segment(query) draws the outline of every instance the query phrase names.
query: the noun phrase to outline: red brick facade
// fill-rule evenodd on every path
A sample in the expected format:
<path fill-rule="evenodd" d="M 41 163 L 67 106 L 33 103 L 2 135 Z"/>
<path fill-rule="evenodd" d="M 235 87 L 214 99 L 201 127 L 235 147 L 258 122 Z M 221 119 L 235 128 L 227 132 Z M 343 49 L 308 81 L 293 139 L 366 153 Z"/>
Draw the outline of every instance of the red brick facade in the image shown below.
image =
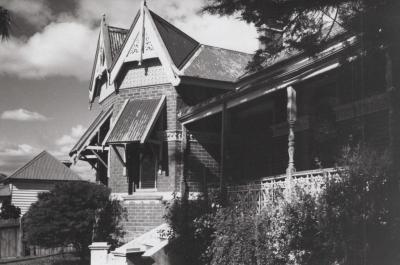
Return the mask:
<path fill-rule="evenodd" d="M 125 241 L 129 241 L 158 226 L 164 222 L 163 218 L 165 211 L 165 207 L 162 201 L 157 199 L 149 200 L 141 199 L 143 200 L 130 200 L 128 199 L 123 201 L 123 205 L 127 211 L 127 220 L 123 224 L 124 228 L 126 232 L 125 237 Z"/>

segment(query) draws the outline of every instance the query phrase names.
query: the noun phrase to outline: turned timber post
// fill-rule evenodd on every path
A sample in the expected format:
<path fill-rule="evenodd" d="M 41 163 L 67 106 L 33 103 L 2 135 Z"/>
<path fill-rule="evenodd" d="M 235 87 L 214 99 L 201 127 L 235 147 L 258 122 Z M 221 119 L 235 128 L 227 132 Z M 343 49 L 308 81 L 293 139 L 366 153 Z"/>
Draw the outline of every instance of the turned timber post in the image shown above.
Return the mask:
<path fill-rule="evenodd" d="M 286 172 L 289 175 L 293 174 L 296 170 L 295 167 L 294 157 L 295 151 L 295 136 L 294 131 L 295 125 L 297 118 L 296 92 L 293 88 L 294 87 L 289 86 L 288 88 L 287 86 L 287 119 L 289 127 L 288 142 L 288 166 Z"/>
<path fill-rule="evenodd" d="M 225 184 L 226 166 L 226 142 L 228 122 L 229 117 L 228 119 L 227 107 L 226 103 L 224 103 L 221 115 L 221 137 L 220 142 L 221 140 L 220 149 L 221 147 L 220 154 L 220 187 L 221 199 L 224 204 L 225 201 L 227 196 L 227 192 Z"/>
<path fill-rule="evenodd" d="M 181 152 L 181 156 L 182 156 L 181 160 L 182 164 L 181 170 L 182 174 L 181 179 L 181 187 L 180 189 L 182 197 L 186 196 L 187 198 L 189 189 L 188 187 L 187 178 L 186 173 L 187 175 L 186 168 L 186 161 L 188 150 L 188 133 L 186 127 L 182 124 L 181 130 L 182 132 Z"/>

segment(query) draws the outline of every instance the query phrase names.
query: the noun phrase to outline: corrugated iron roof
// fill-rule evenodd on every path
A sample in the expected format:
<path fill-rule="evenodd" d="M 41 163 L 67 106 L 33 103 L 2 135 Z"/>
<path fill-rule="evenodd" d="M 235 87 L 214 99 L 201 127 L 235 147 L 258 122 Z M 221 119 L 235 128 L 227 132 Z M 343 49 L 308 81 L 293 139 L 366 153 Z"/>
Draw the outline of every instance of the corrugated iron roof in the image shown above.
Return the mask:
<path fill-rule="evenodd" d="M 30 161 L 7 178 L 7 180 L 14 180 L 18 179 L 31 180 L 45 180 L 68 181 L 78 181 L 82 180 L 79 176 L 53 156 L 46 151 L 43 151 L 38 155 Z"/>
<path fill-rule="evenodd" d="M 186 62 L 188 57 L 190 57 L 199 45 L 199 43 L 179 29 L 168 22 L 156 14 L 154 12 L 150 11 L 151 14 L 158 31 L 176 67 L 180 68 Z"/>
<path fill-rule="evenodd" d="M 147 138 L 148 134 L 155 123 L 161 111 L 163 105 L 165 101 L 165 97 L 154 99 L 131 100 L 126 104 L 119 117 L 117 121 L 115 122 L 110 134 L 106 142 L 109 143 L 118 143 L 139 142 L 143 142 L 143 139 Z"/>
<path fill-rule="evenodd" d="M 111 53 L 112 61 L 114 61 L 118 54 L 121 49 L 122 49 L 124 42 L 129 30 L 111 26 L 108 26 L 108 29 L 110 44 Z"/>
<path fill-rule="evenodd" d="M 112 106 L 105 111 L 101 111 L 89 127 L 78 141 L 71 150 L 69 154 L 71 156 L 83 148 L 91 139 L 90 139 L 92 135 L 96 133 L 103 124 L 111 117 L 112 113 Z"/>
<path fill-rule="evenodd" d="M 234 82 L 246 73 L 246 67 L 252 59 L 253 55 L 246 53 L 206 45 L 202 45 L 194 58 L 189 61 L 187 66 L 185 66 L 183 75 L 193 77 L 230 82 Z"/>

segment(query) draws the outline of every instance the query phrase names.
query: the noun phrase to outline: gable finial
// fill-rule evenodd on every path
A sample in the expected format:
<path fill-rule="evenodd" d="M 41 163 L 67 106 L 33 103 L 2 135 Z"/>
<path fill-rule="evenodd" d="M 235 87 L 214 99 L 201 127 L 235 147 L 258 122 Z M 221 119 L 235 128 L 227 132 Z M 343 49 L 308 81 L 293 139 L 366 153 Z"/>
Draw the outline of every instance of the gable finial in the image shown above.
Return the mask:
<path fill-rule="evenodd" d="M 104 12 L 102 15 L 102 22 L 104 22 L 105 24 L 106 20 L 106 15 Z"/>
<path fill-rule="evenodd" d="M 141 15 L 141 22 L 140 37 L 139 42 L 140 40 L 139 54 L 139 58 L 138 65 L 141 65 L 143 60 L 144 45 L 145 31 L 145 24 L 144 26 L 145 21 L 144 17 L 145 13 L 146 0 L 142 0 L 141 7 L 141 11 L 140 9 Z"/>

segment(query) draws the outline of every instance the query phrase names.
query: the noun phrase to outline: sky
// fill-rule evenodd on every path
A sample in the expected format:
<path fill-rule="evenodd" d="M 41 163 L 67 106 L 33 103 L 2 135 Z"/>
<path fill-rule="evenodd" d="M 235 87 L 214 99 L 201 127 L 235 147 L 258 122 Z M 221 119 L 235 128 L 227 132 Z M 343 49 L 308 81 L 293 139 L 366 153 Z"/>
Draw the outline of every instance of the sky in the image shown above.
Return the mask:
<path fill-rule="evenodd" d="M 11 39 L 0 43 L 0 173 L 10 174 L 23 165 L 44 149 L 60 159 L 68 159 L 68 152 L 90 124 L 98 112 L 96 106 L 89 112 L 88 107 L 88 90 L 90 74 L 93 63 L 101 16 L 105 13 L 109 25 L 125 28 L 129 28 L 140 5 L 140 0 L 0 0 L 0 5 L 11 11 L 13 22 Z M 147 0 L 147 6 L 156 13 L 170 22 L 201 43 L 252 53 L 258 48 L 257 34 L 254 26 L 241 21 L 239 16 L 225 17 L 200 13 L 199 11 L 204 4 L 204 0 Z M 85 178 L 93 177 L 93 172 L 86 162 L 79 162 L 71 168 Z"/>

